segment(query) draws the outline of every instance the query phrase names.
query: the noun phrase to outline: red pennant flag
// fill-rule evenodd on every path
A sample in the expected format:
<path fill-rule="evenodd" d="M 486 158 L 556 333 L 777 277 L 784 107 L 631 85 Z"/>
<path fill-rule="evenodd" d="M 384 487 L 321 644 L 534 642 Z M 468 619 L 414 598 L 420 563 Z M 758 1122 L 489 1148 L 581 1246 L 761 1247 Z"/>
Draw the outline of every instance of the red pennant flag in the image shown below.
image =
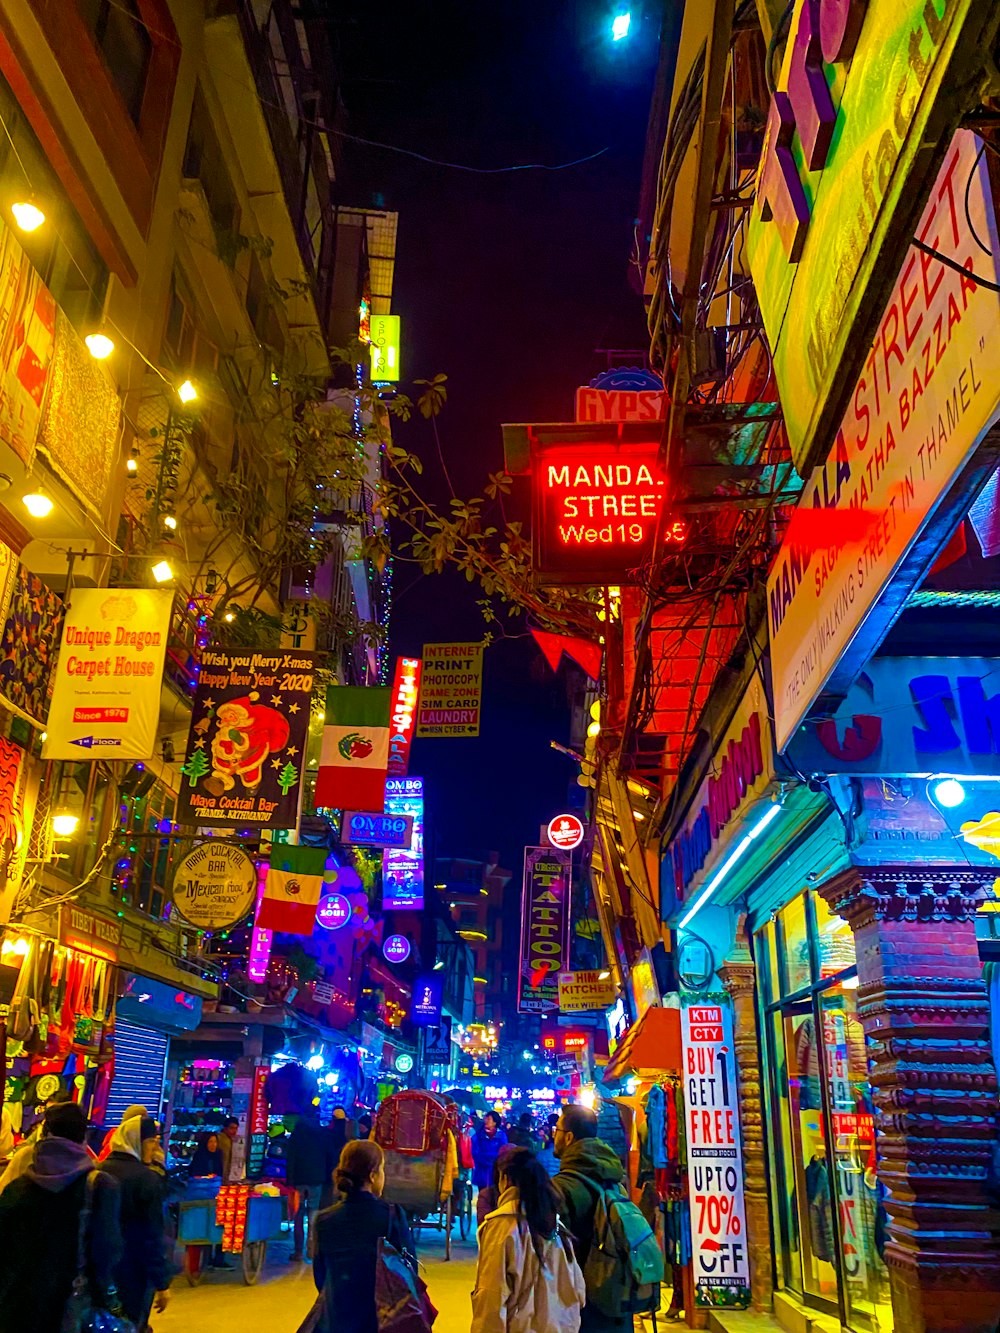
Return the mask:
<path fill-rule="evenodd" d="M 586 639 L 532 629 L 532 634 L 553 671 L 558 669 L 563 653 L 570 656 L 592 680 L 599 680 L 603 651 L 602 647 L 598 644 Z"/>

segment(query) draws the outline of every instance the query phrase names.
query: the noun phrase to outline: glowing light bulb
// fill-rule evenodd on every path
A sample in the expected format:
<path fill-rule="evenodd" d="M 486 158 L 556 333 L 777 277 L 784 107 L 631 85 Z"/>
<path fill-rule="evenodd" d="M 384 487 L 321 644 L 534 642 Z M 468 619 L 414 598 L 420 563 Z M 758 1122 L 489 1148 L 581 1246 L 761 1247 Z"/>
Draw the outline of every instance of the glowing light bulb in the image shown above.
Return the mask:
<path fill-rule="evenodd" d="M 26 232 L 33 232 L 43 225 L 46 219 L 43 211 L 34 203 L 30 201 L 17 201 L 11 207 L 11 211 L 19 228 Z"/>
<path fill-rule="evenodd" d="M 152 567 L 152 574 L 157 583 L 162 583 L 168 581 L 174 577 L 172 568 L 167 560 L 161 560 Z"/>
<path fill-rule="evenodd" d="M 102 333 L 96 333 L 85 336 L 85 342 L 92 357 L 96 359 L 103 360 L 111 356 L 115 348 L 115 343 L 111 338 Z"/>
<path fill-rule="evenodd" d="M 59 837 L 71 837 L 76 831 L 79 824 L 79 816 L 65 811 L 54 815 L 51 821 L 54 834 Z"/>
<path fill-rule="evenodd" d="M 966 795 L 965 787 L 955 778 L 946 778 L 936 784 L 933 790 L 933 798 L 942 806 L 949 809 L 956 807 L 964 802 Z"/>
<path fill-rule="evenodd" d="M 137 473 L 138 469 L 138 459 L 131 455 L 126 461 L 126 469 L 128 473 L 133 475 Z"/>
<path fill-rule="evenodd" d="M 630 12 L 624 12 L 615 16 L 612 22 L 612 40 L 616 42 L 620 41 L 627 37 L 630 29 L 631 19 Z"/>
<path fill-rule="evenodd" d="M 177 520 L 175 516 L 169 514 L 163 516 L 163 523 L 164 527 L 171 531 L 175 531 L 177 527 Z"/>
<path fill-rule="evenodd" d="M 182 403 L 188 403 L 197 399 L 198 393 L 196 388 L 190 379 L 186 379 L 179 387 L 177 391 L 180 399 Z"/>
<path fill-rule="evenodd" d="M 41 519 L 49 516 L 54 507 L 53 501 L 46 495 L 39 491 L 30 493 L 24 496 L 22 502 L 32 517 Z"/>

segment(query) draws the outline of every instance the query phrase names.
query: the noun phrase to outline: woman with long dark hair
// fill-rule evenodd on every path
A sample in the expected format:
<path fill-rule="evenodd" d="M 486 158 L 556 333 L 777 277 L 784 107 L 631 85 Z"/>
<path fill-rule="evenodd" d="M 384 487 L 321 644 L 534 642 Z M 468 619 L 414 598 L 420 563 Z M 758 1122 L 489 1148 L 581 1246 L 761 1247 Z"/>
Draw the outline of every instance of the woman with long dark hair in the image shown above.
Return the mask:
<path fill-rule="evenodd" d="M 404 1213 L 381 1199 L 385 1178 L 383 1149 L 371 1140 L 350 1140 L 344 1146 L 334 1176 L 334 1185 L 342 1197 L 333 1206 L 318 1213 L 315 1220 L 316 1245 L 313 1268 L 316 1286 L 324 1296 L 325 1322 L 320 1326 L 329 1333 L 378 1333 L 375 1294 L 377 1243 L 383 1237 L 404 1255 L 413 1255 L 413 1244 Z"/>
<path fill-rule="evenodd" d="M 545 1169 L 528 1149 L 520 1148 L 505 1156 L 500 1179 L 501 1194 L 497 1208 L 487 1215 L 479 1231 L 480 1253 L 476 1284 L 472 1297 L 473 1316 L 471 1333 L 578 1333 L 585 1296 L 584 1278 L 574 1254 L 570 1237 L 560 1226 L 557 1216 L 558 1196 Z"/>

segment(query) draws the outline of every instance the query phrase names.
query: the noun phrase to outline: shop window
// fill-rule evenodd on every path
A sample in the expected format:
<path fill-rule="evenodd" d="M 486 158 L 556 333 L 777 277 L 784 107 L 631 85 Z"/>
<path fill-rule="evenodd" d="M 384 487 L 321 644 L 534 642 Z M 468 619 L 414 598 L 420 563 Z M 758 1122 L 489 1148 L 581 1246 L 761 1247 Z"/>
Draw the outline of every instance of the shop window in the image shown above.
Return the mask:
<path fill-rule="evenodd" d="M 225 160 L 220 142 L 200 88 L 195 95 L 182 173 L 189 179 L 198 179 L 201 183 L 216 232 L 220 240 L 232 243 L 239 228 L 240 210 L 238 199 Z"/>
<path fill-rule="evenodd" d="M 168 901 L 167 886 L 170 878 L 172 862 L 187 850 L 188 843 L 171 836 L 175 805 L 174 796 L 159 784 L 155 784 L 140 796 L 123 798 L 122 832 L 113 869 L 112 895 L 137 910 L 157 919 L 165 917 Z"/>
<path fill-rule="evenodd" d="M 7 132 L 0 135 L 0 179 L 6 183 L 2 200 L 4 225 L 11 225 L 8 207 L 29 181 L 46 214 L 48 223 L 33 233 L 17 232 L 17 239 L 39 275 L 74 326 L 86 332 L 101 313 L 109 272 L 62 186 L 7 82 L 0 76 L 0 114 Z"/>
<path fill-rule="evenodd" d="M 135 0 L 77 0 L 81 15 L 135 124 L 139 126 L 152 52 L 152 41 Z"/>

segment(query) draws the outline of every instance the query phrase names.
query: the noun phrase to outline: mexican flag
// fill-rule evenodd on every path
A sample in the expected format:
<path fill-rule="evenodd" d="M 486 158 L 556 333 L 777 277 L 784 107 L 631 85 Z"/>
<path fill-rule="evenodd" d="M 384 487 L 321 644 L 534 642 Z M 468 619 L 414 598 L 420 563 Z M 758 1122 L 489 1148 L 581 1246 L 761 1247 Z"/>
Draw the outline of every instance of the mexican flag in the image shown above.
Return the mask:
<path fill-rule="evenodd" d="M 315 806 L 376 812 L 383 812 L 389 747 L 391 694 L 390 688 L 374 687 L 332 686 L 328 688 L 325 720 L 314 800 Z"/>
<path fill-rule="evenodd" d="M 269 869 L 256 920 L 256 928 L 305 935 L 312 933 L 321 892 L 328 851 L 318 848 L 272 844 Z"/>

